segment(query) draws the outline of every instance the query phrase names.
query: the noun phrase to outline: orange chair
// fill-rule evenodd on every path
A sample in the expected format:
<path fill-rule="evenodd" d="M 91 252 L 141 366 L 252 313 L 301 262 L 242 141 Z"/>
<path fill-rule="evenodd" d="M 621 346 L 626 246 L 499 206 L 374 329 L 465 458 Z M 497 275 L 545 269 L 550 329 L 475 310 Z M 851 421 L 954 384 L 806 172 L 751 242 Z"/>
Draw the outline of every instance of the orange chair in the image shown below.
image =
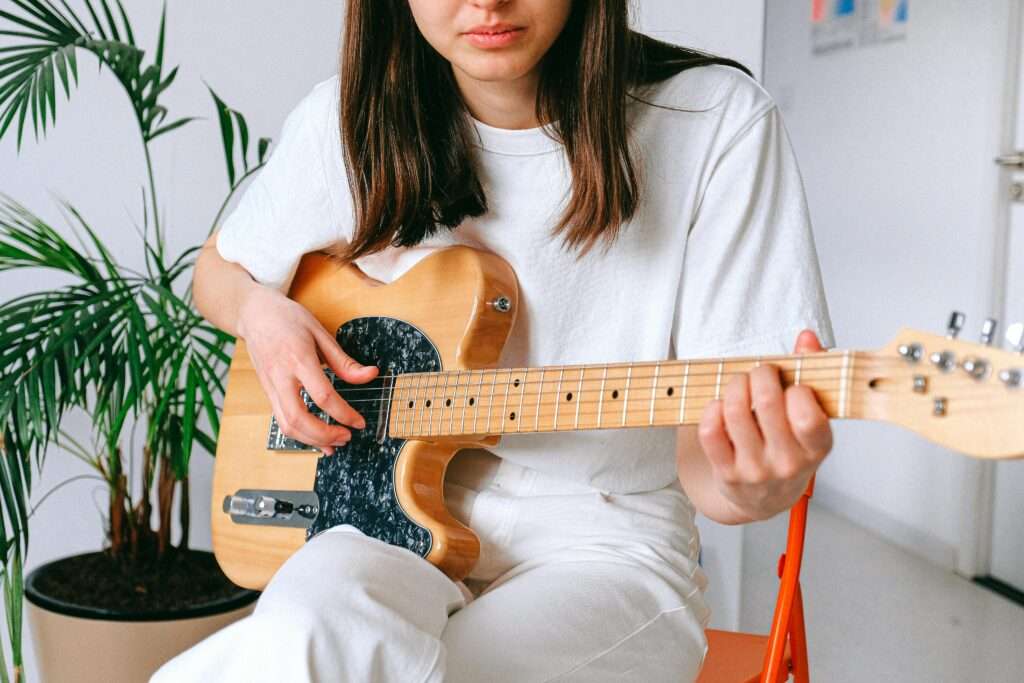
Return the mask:
<path fill-rule="evenodd" d="M 813 493 L 813 477 L 807 489 L 790 511 L 786 551 L 779 559 L 778 574 L 781 580 L 770 635 L 761 635 L 709 629 L 707 633 L 709 649 L 697 683 L 784 683 L 791 675 L 796 683 L 809 683 L 804 613 L 799 578 L 803 552 L 808 503 Z"/>

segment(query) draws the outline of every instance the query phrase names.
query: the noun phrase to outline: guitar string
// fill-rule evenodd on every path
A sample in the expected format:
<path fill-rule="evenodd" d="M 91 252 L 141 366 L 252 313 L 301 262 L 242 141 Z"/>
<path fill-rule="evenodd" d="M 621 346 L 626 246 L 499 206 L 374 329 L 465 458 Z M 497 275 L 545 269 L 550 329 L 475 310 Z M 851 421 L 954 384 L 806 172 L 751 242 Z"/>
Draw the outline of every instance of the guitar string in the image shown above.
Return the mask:
<path fill-rule="evenodd" d="M 485 419 L 487 415 L 509 412 L 503 399 L 490 402 L 481 402 L 476 405 L 450 406 L 435 405 L 427 408 L 417 406 L 411 409 L 404 407 L 397 407 L 392 412 L 395 421 L 406 420 L 411 412 L 415 416 L 411 419 L 418 424 L 433 419 L 435 411 L 439 413 L 442 421 L 444 413 L 458 411 Z M 965 409 L 973 411 L 980 402 L 985 410 L 991 410 L 992 400 L 988 397 L 980 397 L 975 395 L 949 395 L 933 398 L 945 398 L 949 407 L 961 412 Z M 655 413 L 663 411 L 677 412 L 676 397 L 663 396 L 653 400 Z M 828 401 L 837 402 L 845 391 L 842 386 L 817 388 L 816 392 Z M 627 414 L 638 412 L 648 412 L 651 407 L 652 399 L 631 399 Z M 847 392 L 847 401 L 851 406 L 858 401 L 862 405 L 868 402 L 871 394 L 862 390 L 858 391 L 852 389 Z M 688 393 L 685 398 L 686 402 L 701 401 L 708 403 L 717 398 L 715 393 Z M 559 405 L 593 405 L 603 403 L 599 400 L 559 401 Z M 523 419 L 538 415 L 537 411 L 517 411 L 517 415 L 523 415 Z M 368 425 L 380 423 L 372 414 L 364 417 Z M 548 411 L 540 410 L 539 415 L 554 415 L 554 409 Z M 542 406 L 554 406 L 553 402 L 547 401 Z M 664 406 L 665 402 L 675 404 L 671 406 Z M 923 400 L 929 398 L 922 395 Z M 548 394 L 552 397 L 556 394 Z M 592 413 L 580 413 L 586 415 Z"/>
<path fill-rule="evenodd" d="M 417 406 L 411 409 L 404 406 L 393 407 L 394 420 L 411 420 L 418 423 L 428 418 L 423 415 L 415 416 L 425 410 L 431 416 L 437 411 L 442 414 L 451 411 L 460 411 L 468 416 L 478 415 L 478 419 L 486 419 L 488 409 L 492 415 L 497 413 L 497 407 L 501 405 L 501 412 L 507 412 L 503 400 L 496 400 L 492 402 L 481 402 L 476 405 L 460 405 L 442 406 L 435 405 L 428 408 Z M 923 395 L 914 395 L 924 399 L 945 399 L 949 410 L 955 405 L 960 413 L 964 408 L 972 410 L 980 405 L 982 409 L 992 411 L 994 400 L 989 396 L 974 394 L 952 394 L 927 396 Z M 654 399 L 655 411 L 677 411 L 678 401 L 675 396 L 664 396 Z M 842 387 L 816 389 L 816 393 L 826 400 L 836 402 L 840 400 L 844 391 Z M 651 399 L 631 399 L 627 412 L 649 411 L 652 403 Z M 688 403 L 692 401 L 704 401 L 708 403 L 713 400 L 726 398 L 713 393 L 689 394 L 684 398 Z M 847 392 L 846 401 L 851 402 L 858 399 L 866 403 L 869 399 L 870 394 L 865 392 L 856 392 L 852 391 Z M 558 405 L 593 405 L 602 403 L 601 399 L 576 401 L 559 401 Z M 522 415 L 534 415 L 537 411 L 522 411 Z M 372 414 L 363 416 L 367 423 L 373 418 Z M 555 402 L 547 401 L 543 405 L 553 406 Z M 666 403 L 673 403 L 672 407 L 665 406 Z M 386 402 L 385 398 L 376 402 Z M 1005 410 L 1013 409 L 1012 405 Z"/>
<path fill-rule="evenodd" d="M 488 373 L 493 373 L 494 377 L 490 383 L 484 382 L 484 389 L 508 383 L 514 387 L 538 384 L 550 384 L 554 378 L 529 379 L 526 372 L 509 374 L 507 369 L 492 369 L 478 370 L 474 369 L 462 371 L 457 370 L 423 373 L 407 373 L 382 377 L 435 378 L 435 383 L 425 385 L 409 386 L 411 381 L 404 386 L 391 385 L 393 390 L 418 392 L 437 389 L 441 384 L 441 379 L 446 376 L 462 375 L 468 380 L 464 384 L 458 376 L 452 390 L 480 384 L 477 379 L 485 378 Z M 848 371 L 862 374 L 873 368 L 860 362 L 852 362 L 823 366 L 803 366 L 800 370 L 801 378 L 818 373 L 826 373 L 830 376 L 835 375 L 834 371 Z M 720 374 L 717 369 L 709 372 L 694 372 L 678 374 L 661 374 L 657 376 L 660 386 L 674 385 L 671 381 L 666 384 L 664 380 L 680 380 L 686 377 L 730 377 L 748 373 L 744 370 L 723 370 Z M 364 391 L 380 391 L 381 387 L 347 383 L 339 388 L 349 393 Z M 656 378 L 654 374 L 642 375 L 633 375 L 629 378 L 631 385 L 637 381 Z M 573 372 L 573 376 L 564 377 L 563 382 L 578 384 L 580 380 L 579 372 Z M 584 383 L 600 383 L 602 377 L 582 377 Z M 796 374 L 797 368 L 780 368 L 780 374 Z M 513 376 L 521 373 L 526 379 L 515 384 Z M 607 381 L 628 379 L 624 377 L 607 377 Z M 535 376 L 541 372 L 540 368 L 528 370 Z M 554 372 L 549 368 L 544 368 L 544 373 Z M 885 376 L 879 379 L 891 379 L 893 376 Z M 373 382 L 380 378 L 376 377 L 368 381 Z M 605 366 L 594 366 L 599 370 Z M 920 374 L 910 372 L 909 376 Z"/>
<path fill-rule="evenodd" d="M 629 424 L 620 423 L 614 424 L 596 423 L 568 426 L 560 426 L 546 419 L 554 417 L 554 411 L 542 411 L 538 414 L 524 413 L 517 423 L 535 423 L 529 429 L 540 432 L 589 431 L 603 429 L 608 429 L 679 426 L 697 423 L 686 421 L 681 422 L 677 419 L 670 419 L 665 422 L 646 423 L 642 421 Z M 421 425 L 419 420 L 410 431 L 413 436 L 442 436 L 477 435 L 477 433 L 466 430 L 451 430 L 443 432 L 420 431 L 414 428 Z M 968 401 L 958 400 L 953 408 L 957 415 L 991 414 L 990 407 L 984 405 L 981 409 L 965 405 Z M 478 435 L 505 435 L 516 432 L 509 432 L 511 421 L 507 422 L 503 418 L 502 423 L 503 427 L 485 434 L 481 431 Z M 863 396 L 850 396 L 847 404 L 854 410 L 862 408 L 865 402 Z M 381 420 L 372 418 L 366 420 L 367 430 L 381 426 Z M 655 416 L 671 411 L 672 416 L 678 415 L 674 407 L 672 408 L 655 408 Z M 597 416 L 601 414 L 596 411 L 581 412 L 582 417 Z M 408 434 L 392 438 L 411 438 Z M 404 426 L 392 425 L 404 430 Z M 646 413 L 649 409 L 641 408 Z M 632 411 L 641 410 L 635 407 Z M 828 390 L 834 392 L 839 390 Z"/>
<path fill-rule="evenodd" d="M 627 369 L 631 366 L 635 369 L 644 369 L 648 367 L 672 365 L 681 369 L 688 364 L 691 369 L 691 376 L 702 374 L 716 374 L 718 365 L 752 364 L 773 365 L 788 372 L 792 369 L 781 367 L 780 363 L 784 362 L 810 364 L 820 360 L 836 361 L 835 365 L 816 366 L 828 368 L 841 368 L 846 364 L 845 353 L 829 353 L 798 356 L 774 356 L 725 358 L 720 360 L 706 359 L 689 361 L 681 360 L 672 360 L 582 364 L 508 368 L 473 368 L 385 374 L 376 376 L 369 381 L 388 378 L 419 377 L 448 374 L 467 373 L 511 372 L 517 374 L 537 373 L 543 371 L 547 373 L 560 371 L 576 373 L 581 370 Z M 882 363 L 912 367 L 905 359 L 868 355 L 861 355 L 867 353 L 850 351 L 849 358 L 859 366 L 865 363 Z M 693 372 L 693 368 L 713 367 L 710 373 Z"/>
<path fill-rule="evenodd" d="M 485 419 L 488 414 L 493 417 L 501 415 L 504 424 L 504 416 L 509 412 L 503 406 L 501 410 L 496 410 L 497 403 L 471 408 L 477 420 Z M 550 419 L 554 417 L 556 410 L 540 410 L 531 412 L 517 413 L 517 418 L 525 424 L 542 419 Z M 415 416 L 412 420 L 417 428 L 423 428 L 425 424 L 432 424 L 434 417 L 433 413 L 436 408 L 429 408 L 430 414 Z M 398 422 L 401 429 L 407 428 L 402 423 L 407 414 L 404 410 L 394 410 L 392 414 L 392 424 Z M 643 406 L 634 406 L 626 412 L 627 418 L 638 411 L 648 414 L 650 410 L 649 401 L 645 401 Z M 376 416 L 363 417 L 366 421 L 366 430 L 380 425 L 382 421 Z M 655 407 L 654 411 L 656 415 L 663 413 L 678 414 L 677 407 Z M 599 415 L 597 411 L 580 411 L 582 417 Z M 693 400 L 702 399 L 712 399 L 714 394 L 707 394 L 692 397 Z M 581 401 L 577 404 L 592 406 L 599 401 Z M 450 430 L 444 433 L 476 433 L 469 430 L 464 431 L 460 429 L 458 432 Z M 840 393 L 841 389 L 824 390 L 828 394 Z M 433 431 L 432 427 L 422 432 L 426 434 L 443 433 Z M 851 407 L 857 399 L 856 397 L 850 397 Z M 610 423 L 612 428 L 623 424 Z M 458 406 L 446 409 L 459 410 Z M 331 426 L 338 425 L 332 419 Z M 439 421 L 443 423 L 443 412 Z M 839 400 L 837 398 L 829 397 L 833 401 Z M 686 398 L 687 402 L 691 400 L 691 396 Z M 419 409 L 412 409 L 415 414 Z M 468 409 L 463 412 L 470 412 Z"/>
<path fill-rule="evenodd" d="M 505 386 L 515 386 L 510 382 L 504 380 L 489 384 L 469 383 L 450 386 L 451 394 L 437 393 L 441 385 L 413 387 L 367 387 L 359 385 L 348 385 L 339 389 L 339 395 L 350 404 L 362 404 L 412 400 L 416 402 L 487 398 L 504 392 Z M 816 377 L 814 369 L 804 369 L 801 373 L 802 382 L 798 385 L 783 377 L 786 388 L 793 386 L 807 386 L 812 389 L 817 389 L 825 382 L 849 383 L 850 391 L 857 390 L 864 382 L 853 383 L 853 377 L 845 378 L 830 372 L 823 377 Z M 596 385 L 601 385 L 601 378 L 576 378 L 565 379 L 562 383 L 565 389 L 575 389 L 575 391 L 553 391 L 549 389 L 541 392 L 540 396 L 552 396 L 564 393 L 593 393 Z M 677 378 L 667 375 L 658 377 L 658 384 L 640 382 L 646 379 L 656 379 L 652 376 L 631 377 L 630 389 L 634 390 L 673 389 L 673 398 L 678 384 L 664 380 Z M 695 388 L 721 386 L 723 393 L 728 380 L 747 373 L 738 371 L 721 373 L 721 382 L 687 382 L 687 397 L 699 395 L 690 392 Z M 990 393 L 992 388 L 999 390 L 999 385 L 993 383 L 988 386 L 974 385 L 946 390 L 957 395 L 976 393 Z M 880 378 L 892 383 L 905 383 L 912 387 L 913 373 L 902 377 L 887 376 Z M 373 392 L 376 398 L 345 398 L 363 392 Z M 527 386 L 542 384 L 539 380 L 535 382 L 520 382 L 525 396 Z M 604 395 L 621 389 L 616 386 L 606 387 Z M 863 373 L 864 367 L 850 368 L 851 373 Z M 469 392 L 460 391 L 474 386 L 483 391 Z M 542 383 L 550 387 L 554 382 L 546 380 Z M 782 374 L 795 374 L 795 371 L 786 371 Z M 529 396 L 537 396 L 537 392 L 529 392 Z M 710 375 L 718 373 L 703 373 L 704 378 Z M 660 391 L 658 398 L 666 398 Z M 384 396 L 390 389 L 391 397 Z"/>

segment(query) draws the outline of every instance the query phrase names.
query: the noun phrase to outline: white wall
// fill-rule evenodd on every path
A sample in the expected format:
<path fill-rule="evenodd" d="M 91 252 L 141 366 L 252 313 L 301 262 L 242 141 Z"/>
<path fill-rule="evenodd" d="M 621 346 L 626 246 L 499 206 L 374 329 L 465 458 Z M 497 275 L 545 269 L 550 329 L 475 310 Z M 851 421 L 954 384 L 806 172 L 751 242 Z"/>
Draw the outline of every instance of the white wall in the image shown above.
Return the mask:
<path fill-rule="evenodd" d="M 208 82 L 229 105 L 246 114 L 252 136 L 277 136 L 285 115 L 313 84 L 334 72 L 343 2 L 303 3 L 301 12 L 290 5 L 262 0 L 226 0 L 216 3 L 169 4 L 165 64 L 182 66 L 166 100 L 173 116 L 197 115 L 205 118 L 155 142 L 154 154 L 161 213 L 168 230 L 171 252 L 202 240 L 227 187 L 215 114 L 202 81 Z M 69 102 L 59 93 L 56 125 L 38 145 L 28 136 L 19 155 L 10 134 L 0 145 L 0 189 L 59 227 L 66 225 L 55 205 L 54 196 L 68 199 L 104 235 L 116 256 L 131 266 L 142 264 L 134 225 L 141 221 L 140 187 L 145 179 L 145 167 L 130 107 L 117 82 L 106 72 L 97 73 L 94 60 L 80 56 L 80 82 Z M 634 3 L 639 27 L 659 37 L 735 58 L 761 73 L 764 0 L 730 0 L 717 3 L 713 11 L 695 0 L 644 0 Z M 61 556 L 100 549 L 104 536 L 100 513 L 105 511 L 104 487 L 97 481 L 77 479 L 50 496 L 33 518 L 29 568 Z M 718 626 L 736 626 L 738 618 L 741 531 L 701 522 L 706 542 L 705 562 L 712 577 L 710 597 Z M 192 466 L 192 546 L 210 548 L 208 493 L 212 459 L 197 451 Z M 65 453 L 51 449 L 43 474 L 35 484 L 35 501 L 57 484 L 90 471 Z M 140 43 L 154 46 L 160 3 L 133 3 L 128 6 Z M 51 276 L 42 272 L 0 276 L 1 299 L 51 285 Z M 86 418 L 76 415 L 66 424 L 78 439 L 89 435 Z M 26 642 L 29 671 L 33 671 L 31 642 Z"/>
<path fill-rule="evenodd" d="M 698 0 L 630 0 L 638 27 L 646 33 L 665 41 L 704 50 L 740 61 L 758 77 L 762 74 L 765 0 L 718 0 L 714 3 Z"/>
<path fill-rule="evenodd" d="M 1007 0 L 983 3 L 913 2 L 907 40 L 815 56 L 811 54 L 808 2 L 767 1 L 765 81 L 782 108 L 805 178 L 838 345 L 871 349 L 887 342 L 901 325 L 935 332 L 943 329 L 950 310 L 956 308 L 969 314 L 964 337 L 976 341 L 982 319 L 991 313 L 990 289 L 998 172 L 991 159 L 999 152 L 1002 83 L 1008 20 Z M 818 477 L 817 500 L 947 567 L 954 567 L 960 531 L 959 501 L 966 460 L 898 429 L 874 424 L 837 424 L 837 446 Z"/>

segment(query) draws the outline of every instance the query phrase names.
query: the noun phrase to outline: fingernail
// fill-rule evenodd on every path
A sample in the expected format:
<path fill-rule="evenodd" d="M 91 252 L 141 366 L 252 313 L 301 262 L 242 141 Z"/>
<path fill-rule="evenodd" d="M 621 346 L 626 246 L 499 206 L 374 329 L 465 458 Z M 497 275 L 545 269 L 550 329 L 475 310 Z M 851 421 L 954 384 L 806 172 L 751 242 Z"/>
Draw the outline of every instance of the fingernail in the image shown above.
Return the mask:
<path fill-rule="evenodd" d="M 343 446 L 347 445 L 348 441 L 349 440 L 341 440 L 334 442 L 334 446 L 342 447 Z"/>
<path fill-rule="evenodd" d="M 325 448 L 321 450 L 324 456 L 331 456 L 335 454 L 335 453 L 333 448 Z"/>

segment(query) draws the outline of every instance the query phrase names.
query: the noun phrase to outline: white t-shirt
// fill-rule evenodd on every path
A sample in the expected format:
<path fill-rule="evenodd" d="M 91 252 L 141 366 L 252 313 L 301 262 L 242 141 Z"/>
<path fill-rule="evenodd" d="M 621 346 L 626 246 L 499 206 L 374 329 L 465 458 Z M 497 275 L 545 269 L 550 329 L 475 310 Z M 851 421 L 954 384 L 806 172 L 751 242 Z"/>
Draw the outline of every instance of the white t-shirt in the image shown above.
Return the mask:
<path fill-rule="evenodd" d="M 800 176 L 779 113 L 770 97 L 753 79 L 730 67 L 710 66 L 684 71 L 642 93 L 645 100 L 687 111 L 674 111 L 631 102 L 629 112 L 642 185 L 640 208 L 607 252 L 598 247 L 579 259 L 550 232 L 568 197 L 570 173 L 563 147 L 539 129 L 503 130 L 476 121 L 478 174 L 488 201 L 489 212 L 412 248 L 391 248 L 355 261 L 366 274 L 389 283 L 435 249 L 462 243 L 498 254 L 513 266 L 521 289 L 518 318 L 499 364 L 504 367 L 789 353 L 800 329 L 813 328 L 827 347 L 834 343 Z M 217 245 L 222 258 L 241 264 L 261 283 L 286 288 L 302 255 L 351 238 L 354 215 L 338 133 L 338 82 L 336 77 L 318 84 L 289 115 L 271 156 L 220 229 Z M 676 479 L 674 427 L 505 436 L 492 452 L 518 464 L 614 493 L 660 489 Z"/>

